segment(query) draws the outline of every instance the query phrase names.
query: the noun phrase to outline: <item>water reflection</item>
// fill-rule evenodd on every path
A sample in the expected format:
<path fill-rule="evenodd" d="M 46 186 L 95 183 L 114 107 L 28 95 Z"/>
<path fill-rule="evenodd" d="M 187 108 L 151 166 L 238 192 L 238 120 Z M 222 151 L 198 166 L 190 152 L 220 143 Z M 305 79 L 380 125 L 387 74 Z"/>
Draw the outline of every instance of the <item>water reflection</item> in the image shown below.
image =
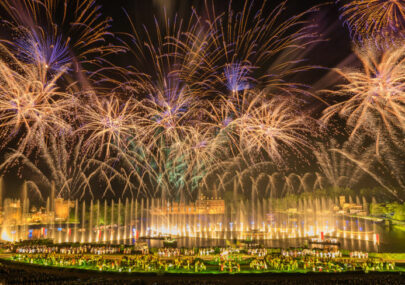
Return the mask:
<path fill-rule="evenodd" d="M 178 247 L 224 246 L 231 241 L 254 241 L 268 247 L 294 247 L 303 246 L 310 237 L 337 238 L 343 249 L 369 251 L 405 252 L 405 245 L 402 241 L 405 237 L 404 232 L 392 230 L 380 221 L 358 217 L 342 212 L 342 202 L 324 199 L 302 199 L 291 205 L 278 205 L 271 200 L 238 201 L 226 206 L 224 200 L 216 199 L 198 200 L 190 204 L 165 201 L 161 199 L 121 201 L 71 202 L 58 202 L 60 207 L 65 207 L 65 211 L 58 211 L 65 215 L 65 219 L 55 214 L 57 210 L 47 209 L 44 214 L 47 218 L 46 223 L 24 223 L 23 217 L 28 216 L 27 212 L 20 212 L 20 222 L 6 218 L 2 226 L 2 238 L 13 241 L 27 239 L 50 238 L 57 242 L 106 243 L 133 243 L 143 238 L 152 246 L 162 246 L 164 236 L 176 237 Z M 360 211 L 362 210 L 359 205 L 355 205 Z"/>

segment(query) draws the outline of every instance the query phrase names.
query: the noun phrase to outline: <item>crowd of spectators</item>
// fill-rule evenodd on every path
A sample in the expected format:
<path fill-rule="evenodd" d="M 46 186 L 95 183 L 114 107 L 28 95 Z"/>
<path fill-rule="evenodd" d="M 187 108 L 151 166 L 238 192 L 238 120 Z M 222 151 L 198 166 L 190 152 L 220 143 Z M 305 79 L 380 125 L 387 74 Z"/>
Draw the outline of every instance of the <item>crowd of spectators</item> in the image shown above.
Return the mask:
<path fill-rule="evenodd" d="M 160 248 L 153 252 L 132 254 L 132 249 L 118 246 L 111 246 L 87 245 L 71 247 L 40 246 L 36 245 L 32 247 L 26 246 L 16 248 L 16 253 L 13 257 L 13 261 L 49 266 L 84 268 L 101 271 L 136 272 L 204 272 L 208 271 L 213 272 L 250 272 L 254 271 L 269 272 L 339 272 L 363 271 L 367 273 L 375 271 L 395 271 L 395 263 L 387 262 L 377 258 L 371 258 L 360 252 L 343 257 L 341 252 L 337 250 L 328 251 L 324 250 L 300 249 L 281 250 L 275 253 L 263 248 L 246 250 L 242 253 L 239 249 L 231 248 L 188 250 L 173 248 Z"/>
<path fill-rule="evenodd" d="M 122 247 L 118 245 L 93 245 L 87 244 L 89 245 L 71 245 L 63 246 L 57 245 L 30 245 L 18 246 L 14 249 L 16 253 L 51 253 L 74 254 L 85 254 L 87 253 L 103 255 L 110 254 L 132 254 L 134 251 L 134 249 L 130 247 Z"/>

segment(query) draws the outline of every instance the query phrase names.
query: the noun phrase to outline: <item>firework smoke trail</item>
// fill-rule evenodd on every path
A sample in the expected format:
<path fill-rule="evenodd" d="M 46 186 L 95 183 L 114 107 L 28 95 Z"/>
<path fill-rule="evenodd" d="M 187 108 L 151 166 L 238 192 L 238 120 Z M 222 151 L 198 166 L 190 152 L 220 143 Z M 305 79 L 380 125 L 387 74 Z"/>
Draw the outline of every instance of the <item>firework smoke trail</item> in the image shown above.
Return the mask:
<path fill-rule="evenodd" d="M 363 49 L 357 49 L 355 50 L 363 65 L 363 70 L 348 69 L 336 70 L 347 82 L 338 86 L 336 91 L 326 91 L 331 95 L 344 98 L 344 100 L 329 107 L 324 111 L 323 120 L 327 121 L 336 114 L 347 119 L 347 125 L 352 128 L 351 137 L 355 136 L 358 132 L 363 131 L 376 135 L 383 131 L 388 133 L 391 140 L 402 140 L 405 129 L 405 59 L 404 55 L 405 48 L 394 48 L 384 52 L 378 51 L 370 45 Z M 380 142 L 376 140 L 377 145 Z"/>
<path fill-rule="evenodd" d="M 377 44 L 386 42 L 389 45 L 393 44 L 398 37 L 405 37 L 405 2 L 402 0 L 354 0 L 342 6 L 341 10 L 342 10 L 341 16 L 344 20 L 345 24 L 349 27 L 352 38 L 362 41 L 365 40 L 375 40 Z M 335 1 L 339 3 L 344 1 Z"/>
<path fill-rule="evenodd" d="M 37 66 L 24 63 L 18 59 L 4 46 L 0 44 L 0 49 L 3 56 L 0 60 L 0 123 L 2 131 L 3 144 L 16 137 L 20 137 L 19 148 L 22 152 L 26 146 L 30 145 L 39 130 L 45 133 L 61 131 L 68 131 L 71 127 L 63 118 L 64 114 L 68 109 L 71 103 L 71 94 L 59 90 L 56 81 L 64 74 L 65 68 L 50 77 L 46 75 L 47 70 Z"/>

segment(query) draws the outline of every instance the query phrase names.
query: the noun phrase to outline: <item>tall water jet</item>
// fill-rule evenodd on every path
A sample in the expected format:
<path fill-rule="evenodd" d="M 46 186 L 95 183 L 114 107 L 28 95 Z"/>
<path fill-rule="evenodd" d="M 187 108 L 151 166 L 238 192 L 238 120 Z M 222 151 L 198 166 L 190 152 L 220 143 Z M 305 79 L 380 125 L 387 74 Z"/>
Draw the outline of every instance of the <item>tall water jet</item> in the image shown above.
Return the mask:
<path fill-rule="evenodd" d="M 22 196 L 21 201 L 22 199 L 21 215 L 21 219 L 20 234 L 19 239 L 24 239 L 28 236 L 26 235 L 27 231 L 28 207 L 29 207 L 28 202 L 27 183 L 28 182 L 24 181 L 22 187 Z"/>
<path fill-rule="evenodd" d="M 103 242 L 106 242 L 107 236 L 107 200 L 105 200 L 104 203 L 104 220 L 103 224 L 104 228 L 103 237 Z"/>
<path fill-rule="evenodd" d="M 155 229 L 156 231 L 156 226 L 155 219 L 154 221 L 156 214 L 155 216 L 153 212 L 151 212 L 148 220 L 150 219 L 151 234 L 148 235 L 153 236 L 153 233 Z M 153 197 L 151 200 L 151 205 L 149 209 L 148 208 L 148 212 L 153 210 L 154 210 L 154 203 L 155 199 Z"/>
<path fill-rule="evenodd" d="M 121 236 L 120 235 L 121 218 L 121 201 L 122 200 L 118 199 L 118 203 L 117 218 L 117 241 L 119 244 Z"/>
<path fill-rule="evenodd" d="M 150 209 L 149 198 L 147 198 L 146 201 L 146 208 L 145 206 L 146 214 L 146 218 L 145 223 L 146 227 L 145 232 L 146 235 L 150 236 L 150 231 L 149 233 L 150 227 Z"/>
<path fill-rule="evenodd" d="M 51 189 L 50 205 L 51 217 L 51 224 L 50 229 L 52 233 L 52 239 L 55 240 L 55 216 L 56 218 L 54 205 L 55 191 L 55 185 L 53 181 L 52 180 Z"/>
<path fill-rule="evenodd" d="M 125 241 L 127 238 L 127 233 L 128 217 L 128 197 L 125 202 L 124 213 L 124 229 L 123 240 Z"/>
<path fill-rule="evenodd" d="M 68 207 L 67 212 L 68 210 L 66 225 L 66 242 L 69 242 L 70 240 L 70 230 L 71 232 L 70 225 L 70 203 L 71 203 L 69 199 L 68 200 Z"/>
<path fill-rule="evenodd" d="M 110 226 L 110 242 L 113 242 L 114 238 L 114 202 L 115 201 L 111 200 L 111 209 Z"/>
<path fill-rule="evenodd" d="M 75 203 L 75 213 L 74 228 L 74 232 L 73 241 L 76 242 L 77 242 L 77 231 L 79 222 L 78 211 L 78 201 L 76 198 Z"/>
<path fill-rule="evenodd" d="M 129 236 L 130 239 L 134 238 L 133 237 L 133 216 L 134 204 L 134 200 L 132 197 L 130 207 L 130 218 L 129 216 L 130 221 Z"/>
<path fill-rule="evenodd" d="M 88 240 L 91 244 L 92 240 L 93 234 L 93 200 L 90 201 L 89 219 L 89 229 L 88 236 L 89 234 Z"/>
<path fill-rule="evenodd" d="M 3 176 L 0 176 L 0 211 L 3 211 L 3 189 L 4 185 Z"/>
<path fill-rule="evenodd" d="M 44 233 L 44 237 L 47 238 L 48 231 L 50 226 L 51 220 L 52 219 L 54 218 L 51 216 L 50 205 L 50 198 L 48 197 L 46 201 L 46 207 L 47 223 L 47 227 L 48 227 Z"/>
<path fill-rule="evenodd" d="M 101 201 L 97 200 L 97 205 L 96 222 L 96 227 L 97 231 L 96 242 L 99 242 L 100 240 L 101 233 L 100 226 L 100 202 Z"/>
<path fill-rule="evenodd" d="M 82 203 L 82 209 L 81 226 L 81 232 L 82 230 L 81 239 L 81 243 L 84 243 L 85 239 L 85 213 L 86 213 L 85 211 L 86 205 L 84 200 Z"/>
<path fill-rule="evenodd" d="M 139 226 L 138 223 L 138 203 L 136 199 L 135 201 L 135 218 L 134 216 L 135 221 L 134 225 L 135 229 L 135 238 L 137 238 L 137 233 L 139 233 L 140 229 L 137 227 Z"/>
<path fill-rule="evenodd" d="M 8 231 L 7 226 L 5 222 L 5 217 L 3 217 L 3 222 L 1 226 L 1 234 L 0 239 L 4 240 L 8 239 L 9 241 L 10 237 Z M 3 204 L 3 178 L 1 175 L 0 180 L 0 213 L 4 211 Z"/>
<path fill-rule="evenodd" d="M 62 241 L 62 218 L 60 217 L 57 219 L 59 220 L 58 229 L 57 227 L 58 235 L 58 243 L 61 243 Z"/>
<path fill-rule="evenodd" d="M 50 207 L 50 208 L 52 212 L 55 212 L 55 184 L 53 180 L 51 183 L 51 191 L 50 204 L 51 202 Z"/>
<path fill-rule="evenodd" d="M 142 228 L 144 228 L 143 224 L 144 224 L 143 220 L 144 208 L 144 200 L 142 197 L 141 202 L 140 217 L 140 234 L 141 236 L 145 235 L 144 229 Z"/>

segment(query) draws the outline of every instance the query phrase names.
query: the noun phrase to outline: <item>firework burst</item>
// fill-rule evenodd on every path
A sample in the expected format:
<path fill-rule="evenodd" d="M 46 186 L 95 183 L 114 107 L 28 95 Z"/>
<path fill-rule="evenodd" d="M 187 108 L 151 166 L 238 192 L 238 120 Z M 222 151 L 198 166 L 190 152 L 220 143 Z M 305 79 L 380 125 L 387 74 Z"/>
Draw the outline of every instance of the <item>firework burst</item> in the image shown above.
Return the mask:
<path fill-rule="evenodd" d="M 351 34 L 353 38 L 360 40 L 374 39 L 391 42 L 398 37 L 403 37 L 405 34 L 405 2 L 402 0 L 354 0 L 356 1 L 351 1 L 343 6 L 341 16 L 344 20 L 346 25 L 350 28 Z"/>
<path fill-rule="evenodd" d="M 274 161 L 282 162 L 286 149 L 292 150 L 298 153 L 302 152 L 304 147 L 310 147 L 305 135 L 309 133 L 309 120 L 303 115 L 299 114 L 292 104 L 287 100 L 272 99 L 264 102 L 259 98 L 265 97 L 265 94 L 254 94 L 254 97 L 245 108 L 240 116 L 235 120 L 238 135 L 240 139 L 241 149 L 250 151 L 264 151 Z"/>
<path fill-rule="evenodd" d="M 283 21 L 283 12 L 286 7 L 286 1 L 283 2 L 267 15 L 264 13 L 269 9 L 267 1 L 262 1 L 259 7 L 256 7 L 254 1 L 245 1 L 242 11 L 234 11 L 230 0 L 228 8 L 223 14 L 216 15 L 213 8 L 206 4 L 209 30 L 207 34 L 205 49 L 209 49 L 211 53 L 209 57 L 210 61 L 202 65 L 216 75 L 213 83 L 216 90 L 221 90 L 225 86 L 229 92 L 240 91 L 256 87 L 278 95 L 283 94 L 307 94 L 305 86 L 296 82 L 292 83 L 285 80 L 291 75 L 312 68 L 302 63 L 303 59 L 297 55 L 302 54 L 302 50 L 307 49 L 320 39 L 313 31 L 314 26 L 303 19 L 318 9 L 317 7 Z"/>
<path fill-rule="evenodd" d="M 194 8 L 183 18 L 178 16 L 155 18 L 152 27 L 140 25 L 128 14 L 129 31 L 113 34 L 109 32 L 111 19 L 104 16 L 95 0 L 0 0 L 8 18 L 5 26 L 11 34 L 0 47 L 0 125 L 3 144 L 12 147 L 0 169 L 26 166 L 38 181 L 28 183 L 41 195 L 41 185 L 48 189 L 54 186 L 59 195 L 65 197 L 93 196 L 94 178 L 98 178 L 105 182 L 104 189 L 96 188 L 103 197 L 109 194 L 183 199 L 194 198 L 201 189 L 220 191 L 231 188 L 248 193 L 268 195 L 278 187 L 280 195 L 297 193 L 325 185 L 351 186 L 357 183 L 361 175 L 365 173 L 393 195 L 397 195 L 393 187 L 404 188 L 403 178 L 391 184 L 378 176 L 376 165 L 386 173 L 388 164 L 397 169 L 384 176 L 400 177 L 403 172 L 395 152 L 404 150 L 405 106 L 405 71 L 403 47 L 388 48 L 384 51 L 364 39 L 403 34 L 403 1 L 354 1 L 344 6 L 342 16 L 353 32 L 352 36 L 362 40 L 363 48 L 357 48 L 356 53 L 363 64 L 363 69 L 336 69 L 345 82 L 327 93 L 338 102 L 327 107 L 322 117 L 323 123 L 339 116 L 347 121 L 342 126 L 352 134 L 346 144 L 320 146 L 312 158 L 306 151 L 314 149 L 312 141 L 314 122 L 304 110 L 311 108 L 304 98 L 315 95 L 296 76 L 315 67 L 305 62 L 303 58 L 322 37 L 315 32 L 312 16 L 319 6 L 294 16 L 286 16 L 287 0 L 272 8 L 270 1 L 245 1 L 239 12 L 231 0 L 222 12 L 212 1 L 205 1 L 201 15 Z M 322 174 L 280 174 L 291 170 L 292 156 L 306 162 L 317 159 Z M 365 147 L 364 153 L 349 151 L 354 142 Z M 370 137 L 375 141 L 375 159 L 371 158 Z M 365 142 L 358 137 L 366 137 Z"/>
<path fill-rule="evenodd" d="M 323 119 L 327 121 L 336 114 L 347 119 L 347 124 L 353 128 L 351 132 L 352 136 L 356 135 L 359 131 L 364 130 L 372 134 L 377 135 L 382 131 L 390 133 L 391 138 L 395 140 L 398 133 L 403 135 L 405 128 L 405 65 L 404 48 L 394 48 L 384 52 L 379 51 L 368 45 L 365 49 L 356 49 L 356 52 L 363 65 L 363 70 L 345 69 L 336 71 L 348 82 L 338 86 L 337 91 L 328 91 L 332 95 L 343 98 L 344 100 L 327 108 L 324 112 Z"/>
<path fill-rule="evenodd" d="M 136 104 L 131 100 L 126 100 L 125 102 L 121 102 L 116 96 L 113 95 L 108 98 L 99 97 L 95 96 L 91 96 L 91 102 L 88 104 L 83 106 L 80 115 L 82 126 L 77 129 L 77 133 L 81 133 L 87 137 L 86 143 L 90 148 L 95 149 L 101 146 L 105 146 L 105 155 L 107 158 L 110 154 L 111 145 L 114 144 L 121 148 L 125 148 L 129 140 L 136 131 L 136 127 L 134 124 L 134 111 Z"/>
<path fill-rule="evenodd" d="M 323 177 L 325 177 L 331 186 L 335 187 L 352 188 L 366 173 L 354 163 L 341 154 L 332 150 L 340 149 L 345 152 L 350 154 L 358 159 L 361 158 L 366 163 L 372 163 L 372 159 L 370 159 L 370 150 L 366 150 L 362 149 L 362 144 L 355 141 L 347 141 L 341 147 L 334 139 L 328 144 L 319 144 L 319 148 L 314 153 L 321 171 Z"/>
<path fill-rule="evenodd" d="M 44 135 L 37 134 L 32 140 L 36 140 L 36 149 L 35 153 L 29 155 L 18 150 L 14 149 L 7 153 L 5 161 L 0 166 L 1 171 L 18 168 L 17 172 L 22 176 L 23 174 L 30 173 L 30 180 L 27 181 L 30 188 L 42 199 L 45 191 L 51 192 L 54 187 L 56 197 L 61 197 L 66 199 L 83 198 L 86 194 L 94 198 L 94 194 L 92 190 L 93 180 L 104 181 L 108 187 L 109 183 L 109 179 L 101 167 L 95 167 L 88 152 L 83 152 L 84 148 L 82 138 L 66 136 Z"/>
<path fill-rule="evenodd" d="M 0 61 L 0 123 L 2 128 L 3 138 L 5 143 L 10 139 L 16 136 L 23 136 L 20 145 L 20 149 L 24 149 L 39 129 L 45 133 L 60 131 L 66 131 L 70 129 L 69 124 L 64 120 L 64 116 L 70 105 L 70 94 L 59 90 L 56 81 L 64 74 L 63 70 L 51 77 L 46 75 L 46 71 L 34 65 L 25 64 L 12 55 L 6 47 L 0 46 L 2 52 L 4 57 Z"/>
<path fill-rule="evenodd" d="M 100 65 L 103 61 L 103 57 L 111 53 L 123 51 L 123 47 L 105 43 L 112 38 L 112 34 L 109 30 L 112 19 L 103 17 L 100 6 L 94 0 L 66 0 L 62 1 L 56 0 L 41 0 L 37 1 L 25 0 L 1 0 L 0 4 L 10 16 L 9 26 L 14 30 L 15 38 L 12 44 L 19 56 L 27 62 L 47 66 L 48 70 L 58 72 L 70 62 L 70 69 L 78 72 L 85 66 Z"/>

